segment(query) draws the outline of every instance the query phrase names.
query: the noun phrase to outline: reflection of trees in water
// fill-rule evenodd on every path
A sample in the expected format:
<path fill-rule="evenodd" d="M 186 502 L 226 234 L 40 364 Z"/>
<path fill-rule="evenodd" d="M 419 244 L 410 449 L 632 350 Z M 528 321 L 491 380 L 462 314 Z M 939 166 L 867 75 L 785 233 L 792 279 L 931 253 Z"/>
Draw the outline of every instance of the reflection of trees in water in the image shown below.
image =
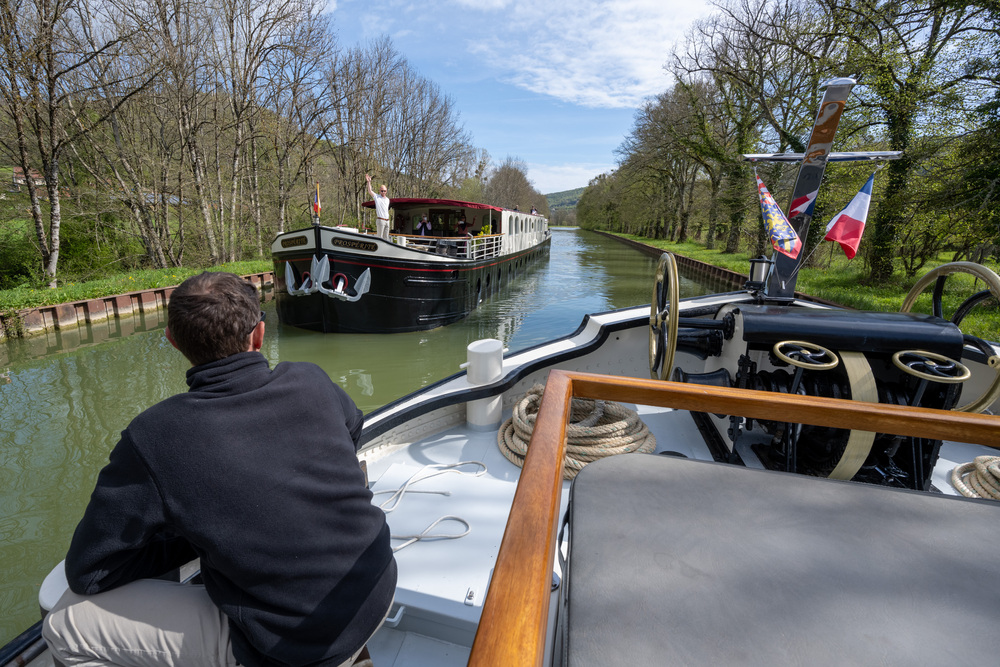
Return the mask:
<path fill-rule="evenodd" d="M 161 332 L 155 331 L 37 359 L 11 359 L 11 384 L 0 384 L 0 410 L 5 424 L 0 432 L 0 538 L 0 561 L 7 565 L 3 612 L 0 616 L 0 636 L 14 636 L 37 619 L 37 603 L 34 598 L 38 584 L 52 566 L 60 560 L 92 490 L 97 471 L 107 462 L 109 452 L 136 413 L 172 394 L 185 390 L 184 374 L 189 365 L 166 341 Z"/>

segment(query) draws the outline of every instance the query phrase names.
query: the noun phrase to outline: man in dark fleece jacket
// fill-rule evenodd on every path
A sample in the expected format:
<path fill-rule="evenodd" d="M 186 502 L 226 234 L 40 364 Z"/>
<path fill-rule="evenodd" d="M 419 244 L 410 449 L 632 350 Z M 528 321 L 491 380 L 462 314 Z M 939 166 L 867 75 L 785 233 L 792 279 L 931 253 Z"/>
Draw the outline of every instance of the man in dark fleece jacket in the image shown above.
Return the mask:
<path fill-rule="evenodd" d="M 387 614 L 394 594 L 396 574 L 384 513 L 373 505 L 356 454 L 364 417 L 347 394 L 314 364 L 283 362 L 272 369 L 260 351 L 265 328 L 255 287 L 231 273 L 204 273 L 184 281 L 169 300 L 167 338 L 194 365 L 187 373 L 188 390 L 147 409 L 129 424 L 103 470 L 65 560 L 70 589 L 46 619 L 44 634 L 57 660 L 67 665 L 160 665 L 331 666 L 352 664 Z M 154 578 L 200 556 L 203 585 L 183 585 Z"/>

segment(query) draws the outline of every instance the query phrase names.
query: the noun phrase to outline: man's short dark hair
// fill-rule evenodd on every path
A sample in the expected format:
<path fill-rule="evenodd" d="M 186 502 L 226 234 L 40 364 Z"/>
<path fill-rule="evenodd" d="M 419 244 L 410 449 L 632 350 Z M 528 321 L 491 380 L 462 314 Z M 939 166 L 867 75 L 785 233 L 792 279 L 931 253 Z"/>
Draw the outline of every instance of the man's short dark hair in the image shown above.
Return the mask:
<path fill-rule="evenodd" d="M 227 357 L 247 350 L 249 335 L 259 320 L 260 302 L 256 288 L 249 282 L 232 273 L 216 272 L 203 272 L 184 281 L 171 294 L 168 306 L 168 325 L 174 344 L 193 365 L 199 365 Z"/>

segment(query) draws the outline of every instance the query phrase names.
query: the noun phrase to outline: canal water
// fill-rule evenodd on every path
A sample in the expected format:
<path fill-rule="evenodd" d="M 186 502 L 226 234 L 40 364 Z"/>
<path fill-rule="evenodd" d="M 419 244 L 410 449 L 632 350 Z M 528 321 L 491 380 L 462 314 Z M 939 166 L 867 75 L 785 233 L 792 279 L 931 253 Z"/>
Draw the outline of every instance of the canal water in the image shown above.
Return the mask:
<path fill-rule="evenodd" d="M 87 345 L 86 341 L 101 339 L 87 330 L 65 340 L 64 349 L 27 340 L 6 342 L 6 365 L 0 368 L 0 520 L 0 647 L 38 619 L 37 592 L 44 575 L 62 558 L 100 470 L 123 429 L 138 412 L 171 395 L 185 390 L 186 360 L 164 340 L 161 322 L 151 330 Z M 387 335 L 320 334 L 278 325 L 273 301 L 262 306 L 267 314 L 264 353 L 273 365 L 281 361 L 311 361 L 321 366 L 366 413 L 415 390 L 458 372 L 466 359 L 466 345 L 481 338 L 498 338 L 513 352 L 574 332 L 586 314 L 649 303 L 657 261 L 623 244 L 593 233 L 572 229 L 554 229 L 549 260 L 541 262 L 501 290 L 461 322 L 430 331 Z M 707 291 L 694 282 L 681 279 L 681 296 L 693 296 Z"/>

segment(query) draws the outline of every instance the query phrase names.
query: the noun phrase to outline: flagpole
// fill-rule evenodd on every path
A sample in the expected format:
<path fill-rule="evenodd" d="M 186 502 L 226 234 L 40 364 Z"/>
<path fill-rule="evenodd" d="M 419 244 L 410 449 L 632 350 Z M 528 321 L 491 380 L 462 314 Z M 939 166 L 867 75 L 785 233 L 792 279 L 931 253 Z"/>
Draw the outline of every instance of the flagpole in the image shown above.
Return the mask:
<path fill-rule="evenodd" d="M 806 264 L 811 257 L 818 249 L 823 240 L 829 240 L 837 242 L 837 239 L 828 238 L 824 237 L 800 263 L 790 275 L 788 280 L 793 280 L 802 266 Z M 858 199 L 858 194 L 851 201 L 845 209 L 833 217 L 830 224 L 827 228 L 827 236 L 829 236 L 831 228 L 843 214 L 850 210 Z M 878 164 L 873 172 L 862 187 L 862 190 L 859 195 L 863 193 L 866 187 L 869 187 L 869 183 L 874 181 L 875 176 L 885 164 Z M 863 218 L 867 218 L 868 203 L 864 203 L 864 214 Z M 857 244 L 860 242 L 860 233 L 853 247 L 856 253 Z M 849 260 L 854 257 L 854 253 L 848 255 Z M 862 232 L 865 220 L 860 220 L 862 226 Z M 871 193 L 869 191 L 868 196 L 870 202 Z M 833 247 L 830 248 L 832 253 Z"/>
<path fill-rule="evenodd" d="M 796 177 L 792 192 L 792 202 L 819 190 L 832 147 L 835 134 L 847 99 L 856 82 L 849 78 L 836 78 L 824 84 L 824 91 Z M 795 284 L 793 277 L 801 263 L 801 257 L 792 257 L 778 252 L 765 292 L 768 297 L 783 299 L 793 299 Z M 789 219 L 789 224 L 803 243 L 808 236 L 811 217 L 810 212 L 803 212 Z"/>
<path fill-rule="evenodd" d="M 820 243 L 817 243 L 810 253 L 804 258 L 801 261 L 790 275 L 788 279 L 789 281 L 793 281 L 798 272 L 808 261 L 811 257 L 820 247 Z"/>

